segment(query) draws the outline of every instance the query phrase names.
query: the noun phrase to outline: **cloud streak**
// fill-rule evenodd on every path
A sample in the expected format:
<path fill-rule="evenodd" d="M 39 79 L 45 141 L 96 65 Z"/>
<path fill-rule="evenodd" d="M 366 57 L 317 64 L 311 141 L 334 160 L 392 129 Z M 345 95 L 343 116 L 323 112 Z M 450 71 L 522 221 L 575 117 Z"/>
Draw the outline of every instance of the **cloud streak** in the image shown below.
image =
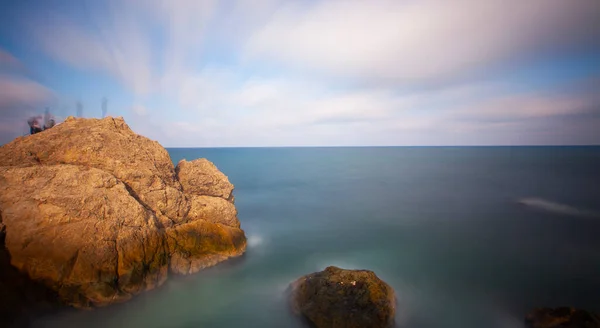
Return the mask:
<path fill-rule="evenodd" d="M 2 123 L 0 126 L 0 143 L 5 143 L 20 135 L 25 131 L 26 119 L 33 114 L 42 113 L 36 109 L 55 100 L 55 96 L 52 91 L 37 83 L 26 79 L 0 75 L 0 115 Z"/>
<path fill-rule="evenodd" d="M 29 15 L 24 28 L 34 40 L 33 48 L 60 65 L 92 78 L 109 78 L 122 95 L 100 93 L 111 98 L 111 112 L 124 114 L 133 128 L 171 146 L 344 145 L 393 145 L 545 143 L 560 143 L 564 140 L 600 144 L 600 136 L 594 132 L 600 101 L 596 95 L 597 81 L 588 76 L 600 73 L 600 63 L 592 63 L 588 73 L 564 77 L 557 73 L 548 75 L 558 83 L 550 84 L 533 68 L 530 76 L 507 76 L 546 61 L 550 72 L 558 72 L 560 62 L 576 71 L 579 58 L 600 56 L 600 7 L 595 0 L 533 0 L 525 2 L 491 0 L 425 1 L 402 1 L 382 0 L 284 1 L 274 0 L 246 1 L 140 0 L 85 2 L 80 6 L 57 0 L 54 6 L 43 6 Z M 77 99 L 74 90 L 92 84 L 81 79 L 61 91 L 61 99 Z M 16 66 L 12 55 L 0 51 L 0 65 Z"/>
<path fill-rule="evenodd" d="M 250 58 L 264 58 L 324 70 L 333 74 L 377 81 L 381 80 L 393 83 L 423 83 L 453 78 L 457 76 L 480 73 L 483 68 L 490 68 L 530 56 L 542 56 L 553 50 L 566 49 L 576 51 L 581 47 L 598 46 L 600 42 L 599 22 L 600 8 L 596 2 L 588 0 L 563 1 L 559 0 L 536 0 L 523 2 L 505 1 L 481 1 L 461 0 L 452 2 L 431 0 L 415 2 L 407 1 L 334 1 L 310 3 L 291 2 L 283 8 L 263 27 L 257 30 L 246 43 L 245 51 Z"/>
<path fill-rule="evenodd" d="M 399 94 L 388 88 L 322 93 L 319 86 L 312 88 L 279 80 L 255 80 L 211 98 L 214 112 L 194 122 L 181 122 L 161 127 L 164 133 L 180 144 L 191 146 L 200 141 L 202 146 L 239 146 L 239 139 L 249 146 L 365 145 L 432 145 L 519 144 L 526 139 L 531 144 L 600 143 L 600 123 L 600 99 L 593 90 L 594 80 L 587 80 L 558 86 L 544 92 L 533 91 L 516 93 L 507 85 L 501 83 L 460 85 L 448 88 L 422 91 L 417 93 Z M 584 119 L 575 119 L 583 115 L 591 116 Z"/>

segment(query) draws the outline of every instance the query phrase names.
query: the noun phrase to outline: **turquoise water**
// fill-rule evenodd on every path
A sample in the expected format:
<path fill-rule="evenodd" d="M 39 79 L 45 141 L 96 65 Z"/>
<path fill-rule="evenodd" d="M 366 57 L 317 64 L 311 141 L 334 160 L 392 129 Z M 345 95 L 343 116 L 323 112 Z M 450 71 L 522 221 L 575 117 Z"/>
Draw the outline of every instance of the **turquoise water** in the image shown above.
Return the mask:
<path fill-rule="evenodd" d="M 127 303 L 87 312 L 68 311 L 35 321 L 34 327 L 301 327 L 289 314 L 282 294 L 289 283 L 304 274 L 324 269 L 328 265 L 372 270 L 394 287 L 399 298 L 398 326 L 413 328 L 446 327 L 520 327 L 525 313 L 533 307 L 571 305 L 600 312 L 600 147 L 400 147 L 396 148 L 281 148 L 169 149 L 173 161 L 205 157 L 214 162 L 236 187 L 235 195 L 241 223 L 248 236 L 249 244 L 245 257 L 190 276 L 171 279 L 161 288 L 142 295 Z"/>

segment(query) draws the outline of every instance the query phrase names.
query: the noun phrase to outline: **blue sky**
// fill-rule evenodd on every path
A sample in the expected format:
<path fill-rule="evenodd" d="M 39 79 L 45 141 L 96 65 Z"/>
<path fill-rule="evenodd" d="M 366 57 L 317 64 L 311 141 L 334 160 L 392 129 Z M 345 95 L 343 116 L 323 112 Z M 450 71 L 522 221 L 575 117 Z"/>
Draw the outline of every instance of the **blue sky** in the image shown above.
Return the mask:
<path fill-rule="evenodd" d="M 600 144 L 600 3 L 596 0 L 455 0 L 359 0 L 305 1 L 255 0 L 249 1 L 174 0 L 24 1 L 3 1 L 0 5 L 0 144 L 27 132 L 26 118 L 49 107 L 59 120 L 76 113 L 76 101 L 83 102 L 85 117 L 101 117 L 101 98 L 108 97 L 108 115 L 123 116 L 133 130 L 170 147 L 433 145 L 527 145 Z"/>

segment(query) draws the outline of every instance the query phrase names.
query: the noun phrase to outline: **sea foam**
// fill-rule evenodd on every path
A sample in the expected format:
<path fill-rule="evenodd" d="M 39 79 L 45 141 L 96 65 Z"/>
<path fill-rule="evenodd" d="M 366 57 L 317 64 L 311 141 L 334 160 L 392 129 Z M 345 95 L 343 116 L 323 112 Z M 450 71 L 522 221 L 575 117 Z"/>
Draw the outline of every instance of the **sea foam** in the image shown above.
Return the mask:
<path fill-rule="evenodd" d="M 542 210 L 549 212 L 560 214 L 581 217 L 591 217 L 596 218 L 600 217 L 600 213 L 574 207 L 568 205 L 555 202 L 544 199 L 542 198 L 532 197 L 530 198 L 524 198 L 519 200 L 518 202 L 523 205 L 534 208 Z"/>
<path fill-rule="evenodd" d="M 258 235 L 251 235 L 247 237 L 247 245 L 250 247 L 256 247 L 264 243 L 264 239 L 262 236 Z"/>

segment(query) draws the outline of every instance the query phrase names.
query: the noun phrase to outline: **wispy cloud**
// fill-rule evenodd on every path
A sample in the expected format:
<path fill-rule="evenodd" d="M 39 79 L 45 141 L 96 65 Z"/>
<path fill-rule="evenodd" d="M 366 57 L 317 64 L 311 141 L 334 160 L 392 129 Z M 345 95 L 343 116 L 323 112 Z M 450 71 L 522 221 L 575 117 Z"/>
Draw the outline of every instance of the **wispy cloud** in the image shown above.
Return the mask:
<path fill-rule="evenodd" d="M 38 83 L 24 78 L 4 75 L 0 75 L 0 121 L 3 121 L 0 125 L 0 143 L 6 143 L 16 136 L 20 135 L 25 131 L 26 119 L 30 116 L 39 112 L 37 109 L 56 100 L 56 97 L 52 91 Z"/>
<path fill-rule="evenodd" d="M 581 83 L 572 84 L 543 92 L 533 92 L 522 94 L 506 94 L 476 102 L 448 111 L 450 115 L 468 122 L 482 123 L 487 122 L 502 122 L 521 121 L 579 115 L 596 113 L 600 115 L 600 95 L 590 87 L 598 84 L 593 80 L 586 80 Z"/>
<path fill-rule="evenodd" d="M 540 56 L 557 49 L 577 50 L 582 47 L 600 46 L 600 8 L 594 0 L 537 0 L 521 2 L 459 0 L 454 2 L 431 0 L 416 2 L 378 0 L 366 2 L 357 0 L 304 2 L 260 1 L 250 6 L 246 1 L 236 1 L 226 4 L 215 1 L 114 1 L 110 0 L 104 6 L 86 1 L 87 14 L 93 14 L 88 26 L 73 23 L 69 18 L 51 11 L 45 14 L 45 24 L 36 23 L 36 37 L 42 47 L 55 58 L 76 67 L 103 70 L 117 77 L 135 92 L 145 94 L 161 87 L 167 91 L 185 80 L 207 53 L 210 46 L 222 46 L 236 52 L 245 63 L 273 61 L 289 65 L 320 69 L 337 75 L 375 81 L 382 80 L 397 83 L 423 83 L 454 78 L 461 75 L 477 73 L 534 55 Z M 219 42 L 219 37 L 229 38 Z"/>
<path fill-rule="evenodd" d="M 6 50 L 0 48 L 0 115 L 5 118 L 9 117 L 22 116 L 24 111 L 31 111 L 31 107 L 56 99 L 54 92 L 41 84 L 32 80 L 25 74 L 26 70 L 26 66 L 17 58 Z"/>
<path fill-rule="evenodd" d="M 52 58 L 71 67 L 92 73 L 99 73 L 106 74 L 120 81 L 123 86 L 137 94 L 146 95 L 153 91 L 152 64 L 151 60 L 152 52 L 149 42 L 149 36 L 144 30 L 144 17 L 134 6 L 134 2 L 126 1 L 117 7 L 117 2 L 108 2 L 106 7 L 98 8 L 97 3 L 84 1 L 80 4 L 87 15 L 87 20 L 78 20 L 52 8 L 42 8 L 31 15 L 28 20 L 30 24 L 28 29 L 39 48 Z"/>
<path fill-rule="evenodd" d="M 205 145 L 438 144 L 478 142 L 506 143 L 519 136 L 522 143 L 557 140 L 550 131 L 564 136 L 568 129 L 591 131 L 592 120 L 578 121 L 572 117 L 590 114 L 599 102 L 588 82 L 570 87 L 545 85 L 534 77 L 506 77 L 506 73 L 544 61 L 558 60 L 575 67 L 578 56 L 600 54 L 600 7 L 595 0 L 533 0 L 525 2 L 492 0 L 358 1 L 216 1 L 109 0 L 96 2 L 84 1 L 79 7 L 59 0 L 56 6 L 40 6 L 24 20 L 35 49 L 61 65 L 85 74 L 91 79 L 107 77 L 118 84 L 122 97 L 111 97 L 111 111 L 124 113 L 131 121 L 131 126 L 168 145 Z M 13 56 L 0 52 L 0 65 L 13 65 Z M 522 90 L 513 84 L 516 79 L 526 79 L 530 85 Z M 600 142 L 598 136 L 588 132 L 581 140 Z M 63 90 L 62 99 L 76 99 L 76 95 Z M 557 119 L 572 119 L 557 130 Z"/>
<path fill-rule="evenodd" d="M 13 56 L 13 55 L 2 49 L 0 49 L 0 69 L 8 69 L 22 67 L 22 65 L 20 61 Z"/>
<path fill-rule="evenodd" d="M 534 91 L 515 93 L 511 86 L 503 83 L 457 85 L 449 88 L 428 90 L 415 93 L 397 93 L 388 88 L 345 90 L 341 92 L 322 92 L 324 88 L 317 86 L 303 88 L 303 84 L 293 84 L 288 81 L 256 79 L 212 98 L 214 113 L 200 116 L 197 121 L 163 125 L 160 129 L 177 143 L 192 146 L 199 143 L 204 146 L 236 146 L 243 139 L 245 145 L 295 145 L 402 145 L 507 144 L 522 143 L 522 139 L 535 144 L 562 144 L 567 140 L 587 144 L 600 143 L 600 134 L 592 132 L 600 130 L 600 98 L 586 85 L 593 84 L 591 80 L 558 86 L 544 92 Z M 564 119 L 580 115 L 593 115 L 598 114 L 597 119 Z"/>
<path fill-rule="evenodd" d="M 53 99 L 54 95 L 50 90 L 38 83 L 25 79 L 3 76 L 0 75 L 0 109 L 4 115 L 12 111 L 11 108 L 20 108 L 24 106 L 39 104 Z"/>
<path fill-rule="evenodd" d="M 245 49 L 249 58 L 274 60 L 323 70 L 343 76 L 374 80 L 383 80 L 396 83 L 421 83 L 451 78 L 466 74 L 482 73 L 487 69 L 532 55 L 539 56 L 558 49 L 574 49 L 578 46 L 599 45 L 600 7 L 595 1 L 585 0 L 564 1 L 560 0 L 536 0 L 523 2 L 507 1 L 474 1 L 468 0 L 450 1 L 395 1 L 389 0 L 363 1 L 357 0 L 356 1 L 289 2 L 266 24 L 255 32 L 247 42 Z"/>

